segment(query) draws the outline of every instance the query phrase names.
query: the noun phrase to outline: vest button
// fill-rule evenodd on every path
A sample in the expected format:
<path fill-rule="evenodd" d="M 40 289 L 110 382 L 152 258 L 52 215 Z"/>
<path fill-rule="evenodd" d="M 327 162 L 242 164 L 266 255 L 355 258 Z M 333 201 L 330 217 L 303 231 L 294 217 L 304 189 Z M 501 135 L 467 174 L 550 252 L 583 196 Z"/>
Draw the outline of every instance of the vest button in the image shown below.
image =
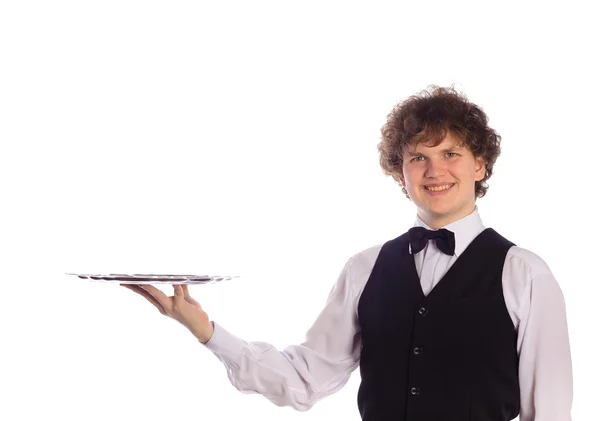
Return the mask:
<path fill-rule="evenodd" d="M 414 388 L 411 388 L 411 394 L 414 395 L 419 395 L 420 393 L 420 389 L 416 387 L 412 387 Z"/>
<path fill-rule="evenodd" d="M 428 312 L 427 308 L 423 307 L 422 307 L 418 310 L 418 314 L 422 316 L 425 316 Z"/>
<path fill-rule="evenodd" d="M 415 355 L 419 355 L 423 353 L 423 348 L 421 347 L 415 347 L 413 351 Z"/>

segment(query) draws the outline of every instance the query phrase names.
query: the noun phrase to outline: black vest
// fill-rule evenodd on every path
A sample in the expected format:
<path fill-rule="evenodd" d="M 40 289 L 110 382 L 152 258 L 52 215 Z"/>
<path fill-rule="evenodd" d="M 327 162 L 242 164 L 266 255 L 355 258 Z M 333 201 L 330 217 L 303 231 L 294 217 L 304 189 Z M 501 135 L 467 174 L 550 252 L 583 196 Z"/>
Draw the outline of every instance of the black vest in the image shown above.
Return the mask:
<path fill-rule="evenodd" d="M 506 421 L 517 417 L 520 405 L 518 375 L 517 334 L 505 304 L 501 282 L 504 262 L 509 248 L 514 245 L 489 227 L 478 235 L 459 257 L 446 274 L 426 297 L 423 293 L 414 262 L 414 256 L 410 254 L 407 233 L 383 245 L 358 303 L 358 314 L 362 335 L 362 348 L 360 360 L 361 383 L 358 394 L 358 406 L 363 421 Z"/>

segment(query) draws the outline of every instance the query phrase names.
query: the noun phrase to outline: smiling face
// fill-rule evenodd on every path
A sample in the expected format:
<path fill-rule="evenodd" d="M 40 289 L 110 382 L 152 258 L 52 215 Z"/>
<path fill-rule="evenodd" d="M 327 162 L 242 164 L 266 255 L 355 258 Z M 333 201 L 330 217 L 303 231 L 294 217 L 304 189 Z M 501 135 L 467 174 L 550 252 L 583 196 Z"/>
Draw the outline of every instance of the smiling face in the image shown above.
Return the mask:
<path fill-rule="evenodd" d="M 402 185 L 406 188 L 411 199 L 417 206 L 419 216 L 426 224 L 435 229 L 442 227 L 472 213 L 475 207 L 475 182 L 483 179 L 485 175 L 485 164 L 483 158 L 475 158 L 466 145 L 462 146 L 458 138 L 449 133 L 439 145 L 433 147 L 425 143 L 416 143 L 404 151 L 401 181 Z"/>

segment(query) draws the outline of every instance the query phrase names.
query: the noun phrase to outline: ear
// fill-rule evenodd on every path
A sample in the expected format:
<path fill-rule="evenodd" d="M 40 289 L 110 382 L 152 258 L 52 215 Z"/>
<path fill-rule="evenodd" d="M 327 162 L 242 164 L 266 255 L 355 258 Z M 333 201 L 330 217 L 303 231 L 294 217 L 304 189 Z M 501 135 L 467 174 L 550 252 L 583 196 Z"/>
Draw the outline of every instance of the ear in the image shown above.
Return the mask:
<path fill-rule="evenodd" d="M 402 172 L 400 172 L 400 174 L 398 176 L 398 181 L 401 183 L 402 187 L 406 187 L 406 185 L 404 177 Z"/>
<path fill-rule="evenodd" d="M 477 181 L 481 181 L 485 176 L 486 170 L 485 161 L 483 157 L 476 157 L 475 160 L 475 180 Z"/>

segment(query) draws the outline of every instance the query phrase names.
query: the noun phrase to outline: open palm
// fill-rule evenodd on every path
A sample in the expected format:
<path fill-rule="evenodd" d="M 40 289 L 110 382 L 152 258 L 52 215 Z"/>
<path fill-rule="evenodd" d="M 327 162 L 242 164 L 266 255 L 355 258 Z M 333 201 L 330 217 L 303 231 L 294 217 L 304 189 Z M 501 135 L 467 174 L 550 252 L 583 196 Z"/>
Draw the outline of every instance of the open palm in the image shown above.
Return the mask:
<path fill-rule="evenodd" d="M 173 284 L 174 296 L 168 296 L 163 292 L 157 288 L 151 285 L 129 284 L 120 284 L 124 287 L 131 290 L 144 297 L 157 308 L 160 313 L 176 320 L 187 328 L 202 342 L 208 341 L 212 335 L 213 327 L 206 312 L 204 312 L 199 302 L 189 295 L 188 285 L 184 284 L 183 285 Z"/>

